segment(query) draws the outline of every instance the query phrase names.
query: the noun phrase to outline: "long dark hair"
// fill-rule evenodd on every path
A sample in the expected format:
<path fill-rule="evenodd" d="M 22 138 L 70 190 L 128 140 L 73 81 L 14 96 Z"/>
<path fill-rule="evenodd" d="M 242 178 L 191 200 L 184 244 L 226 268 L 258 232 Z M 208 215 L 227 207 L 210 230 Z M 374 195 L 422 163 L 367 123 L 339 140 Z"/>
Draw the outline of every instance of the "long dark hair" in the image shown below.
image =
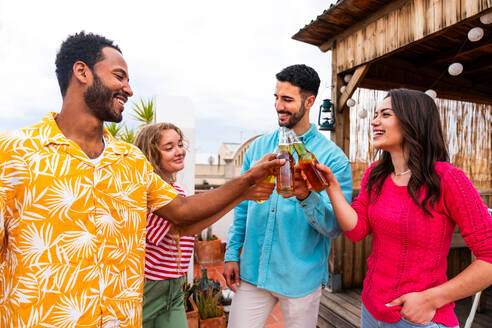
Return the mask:
<path fill-rule="evenodd" d="M 391 98 L 392 109 L 400 123 L 403 136 L 403 149 L 409 151 L 408 166 L 412 173 L 407 186 L 408 192 L 417 205 L 427 213 L 432 216 L 426 205 L 433 206 L 439 198 L 441 190 L 440 179 L 435 170 L 436 161 L 448 162 L 449 158 L 442 131 L 439 113 L 434 100 L 426 94 L 420 91 L 405 89 L 391 89 L 386 96 Z M 369 197 L 373 191 L 377 197 L 381 190 L 383 182 L 394 170 L 390 153 L 383 150 L 380 159 L 370 172 L 367 185 L 367 190 Z M 425 187 L 425 198 L 419 203 L 421 187 Z"/>

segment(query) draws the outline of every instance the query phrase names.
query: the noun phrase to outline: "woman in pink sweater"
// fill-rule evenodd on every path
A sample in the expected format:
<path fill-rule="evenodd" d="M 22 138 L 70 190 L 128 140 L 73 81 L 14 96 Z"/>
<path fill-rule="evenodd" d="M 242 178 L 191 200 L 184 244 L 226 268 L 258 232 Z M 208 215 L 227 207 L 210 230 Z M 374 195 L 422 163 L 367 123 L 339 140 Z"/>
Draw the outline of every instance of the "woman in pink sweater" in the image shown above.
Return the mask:
<path fill-rule="evenodd" d="M 341 228 L 347 237 L 354 241 L 360 240 L 373 232 L 373 247 L 368 262 L 368 270 L 364 283 L 362 295 L 363 306 L 362 327 L 457 327 L 459 323 L 453 310 L 454 301 L 471 295 L 492 284 L 492 219 L 474 186 L 462 171 L 449 164 L 438 111 L 432 98 L 419 91 L 403 89 L 390 90 L 377 110 L 372 122 L 374 147 L 381 152 L 380 160 L 373 164 L 364 174 L 359 195 L 350 206 L 346 201 L 334 176 L 326 166 L 319 165 L 331 184 L 326 190 L 331 200 Z M 446 275 L 447 257 L 456 223 L 460 227 L 464 240 L 477 259 L 456 277 L 448 281 Z"/>

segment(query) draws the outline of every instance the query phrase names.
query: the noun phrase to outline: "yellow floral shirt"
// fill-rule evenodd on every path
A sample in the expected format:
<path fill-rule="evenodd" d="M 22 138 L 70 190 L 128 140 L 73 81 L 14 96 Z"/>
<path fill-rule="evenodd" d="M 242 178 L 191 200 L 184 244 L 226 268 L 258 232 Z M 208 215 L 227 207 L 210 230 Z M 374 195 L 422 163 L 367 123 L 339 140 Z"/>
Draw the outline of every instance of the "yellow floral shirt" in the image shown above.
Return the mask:
<path fill-rule="evenodd" d="M 156 175 L 142 153 L 135 146 L 116 140 L 105 130 L 106 148 L 99 163 L 95 166 L 76 143 L 64 137 L 54 120 L 54 114 L 50 114 L 39 123 L 31 127 L 0 136 L 0 327 L 141 327 L 142 294 L 144 267 L 146 213 L 164 206 L 176 196 L 176 191 Z"/>

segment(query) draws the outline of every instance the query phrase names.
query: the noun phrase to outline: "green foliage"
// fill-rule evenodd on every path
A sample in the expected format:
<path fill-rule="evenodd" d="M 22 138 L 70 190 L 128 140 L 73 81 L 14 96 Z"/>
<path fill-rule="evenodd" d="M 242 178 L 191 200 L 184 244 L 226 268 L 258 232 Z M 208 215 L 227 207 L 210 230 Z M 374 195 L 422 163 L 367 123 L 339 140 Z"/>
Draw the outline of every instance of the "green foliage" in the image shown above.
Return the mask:
<path fill-rule="evenodd" d="M 195 298 L 199 314 L 201 319 L 204 320 L 209 318 L 220 317 L 223 313 L 223 309 L 219 302 L 219 298 L 221 297 L 221 292 L 214 294 L 212 289 L 209 289 L 206 291 L 195 292 Z"/>
<path fill-rule="evenodd" d="M 119 134 L 123 127 L 122 125 L 118 125 L 117 123 L 113 122 L 107 122 L 106 121 L 105 126 L 108 131 L 113 137 L 118 138 L 119 136 Z"/>
<path fill-rule="evenodd" d="M 134 119 L 142 123 L 141 126 L 143 126 L 152 123 L 154 120 L 154 104 L 153 99 L 149 99 L 145 102 L 142 98 L 140 101 L 140 105 L 136 103 L 134 103 L 133 111 L 134 113 L 132 116 Z"/>
<path fill-rule="evenodd" d="M 123 141 L 128 143 L 133 144 L 135 140 L 135 131 L 134 133 L 133 129 L 128 129 L 126 126 L 124 127 L 125 131 L 121 133 L 120 134 L 119 138 Z"/>
<path fill-rule="evenodd" d="M 206 230 L 206 241 L 210 241 L 218 239 L 217 238 L 217 237 L 213 235 L 212 226 L 209 226 Z M 203 236 L 203 230 L 202 233 L 198 234 L 198 239 L 199 241 L 203 241 L 204 240 L 202 236 Z"/>
<path fill-rule="evenodd" d="M 193 285 L 188 283 L 187 279 L 185 279 L 183 283 L 182 289 L 184 294 L 184 298 L 186 310 L 187 312 L 192 310 L 192 307 L 190 303 L 189 302 L 189 297 L 194 295 L 194 292 L 197 286 L 195 283 Z"/>

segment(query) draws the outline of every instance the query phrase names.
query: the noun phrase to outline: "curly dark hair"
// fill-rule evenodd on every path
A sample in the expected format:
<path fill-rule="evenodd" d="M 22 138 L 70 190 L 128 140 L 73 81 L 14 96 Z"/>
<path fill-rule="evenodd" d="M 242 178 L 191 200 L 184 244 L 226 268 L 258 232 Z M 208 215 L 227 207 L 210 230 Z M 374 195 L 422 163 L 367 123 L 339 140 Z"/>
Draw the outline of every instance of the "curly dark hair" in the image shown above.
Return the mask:
<path fill-rule="evenodd" d="M 62 43 L 59 51 L 57 54 L 55 63 L 56 67 L 56 73 L 62 97 L 64 97 L 68 88 L 69 82 L 72 76 L 74 63 L 78 61 L 83 61 L 92 71 L 95 64 L 103 59 L 102 49 L 105 47 L 112 47 L 121 53 L 120 48 L 111 40 L 99 35 L 91 33 L 86 33 L 83 31 L 70 36 Z"/>
<path fill-rule="evenodd" d="M 285 68 L 280 72 L 276 74 L 277 80 L 283 82 L 288 82 L 293 85 L 299 87 L 303 93 L 308 93 L 317 96 L 318 91 L 320 84 L 320 79 L 316 71 L 312 68 L 306 65 L 302 64 L 298 64 L 296 65 L 292 65 Z"/>
<path fill-rule="evenodd" d="M 391 98 L 392 109 L 400 124 L 403 136 L 403 148 L 409 150 L 408 166 L 412 173 L 406 189 L 417 205 L 427 213 L 432 216 L 426 205 L 432 207 L 440 197 L 441 190 L 440 179 L 435 170 L 435 161 L 449 162 L 449 157 L 442 131 L 440 116 L 434 100 L 426 94 L 420 91 L 405 89 L 391 89 L 386 96 Z M 390 153 L 383 150 L 380 159 L 370 172 L 367 185 L 367 190 L 369 197 L 373 191 L 377 197 L 381 191 L 382 185 L 387 176 L 394 171 Z M 424 186 L 425 196 L 419 203 L 420 194 Z"/>

